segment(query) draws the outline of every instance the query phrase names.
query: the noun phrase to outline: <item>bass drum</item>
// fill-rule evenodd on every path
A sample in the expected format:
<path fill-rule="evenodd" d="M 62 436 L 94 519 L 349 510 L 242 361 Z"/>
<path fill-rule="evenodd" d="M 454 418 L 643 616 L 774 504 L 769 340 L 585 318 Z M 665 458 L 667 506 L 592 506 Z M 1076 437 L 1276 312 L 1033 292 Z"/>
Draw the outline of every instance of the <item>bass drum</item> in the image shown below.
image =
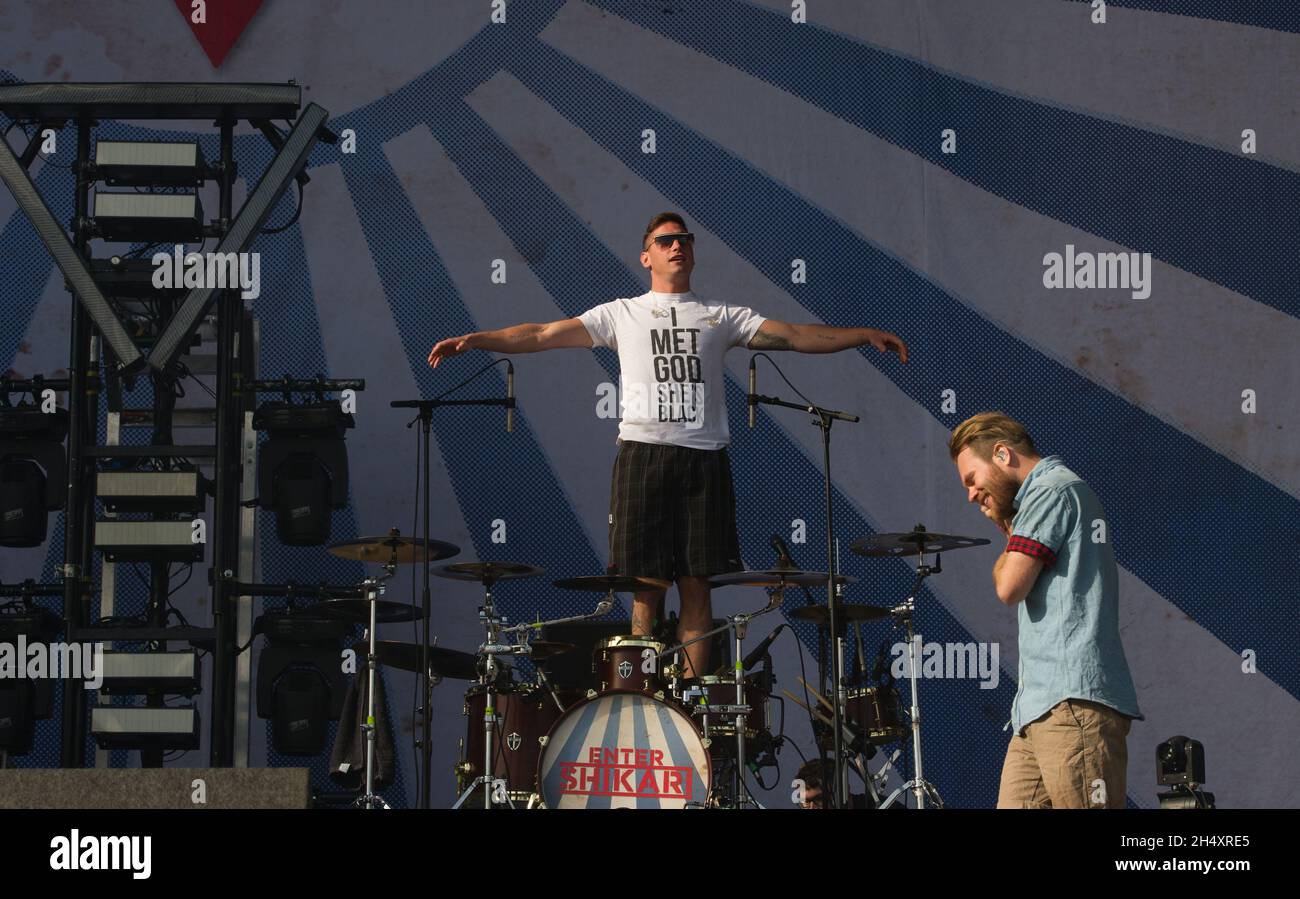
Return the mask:
<path fill-rule="evenodd" d="M 711 787 L 711 766 L 708 749 L 691 719 L 676 707 L 640 693 L 613 693 L 593 696 L 570 708 L 554 725 L 544 741 L 536 781 L 543 805 L 548 808 L 666 808 L 705 807 Z"/>

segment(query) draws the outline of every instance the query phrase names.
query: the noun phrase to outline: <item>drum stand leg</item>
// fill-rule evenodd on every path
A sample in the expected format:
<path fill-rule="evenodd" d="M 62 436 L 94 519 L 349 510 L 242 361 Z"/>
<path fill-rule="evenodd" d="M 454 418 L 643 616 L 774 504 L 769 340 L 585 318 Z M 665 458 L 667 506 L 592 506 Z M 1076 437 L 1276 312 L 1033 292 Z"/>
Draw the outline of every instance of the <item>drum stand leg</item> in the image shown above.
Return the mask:
<path fill-rule="evenodd" d="M 741 708 L 735 719 L 737 746 L 735 768 L 735 801 L 737 809 L 745 807 L 749 800 L 744 778 L 746 756 L 745 751 L 747 714 L 743 710 L 746 704 L 743 653 L 743 641 L 745 634 L 747 620 L 737 620 L 734 630 L 733 666 L 736 689 L 736 705 Z"/>
<path fill-rule="evenodd" d="M 893 610 L 895 616 L 906 623 L 909 664 L 909 677 L 911 688 L 911 724 L 914 754 L 914 776 L 891 794 L 879 808 L 887 808 L 903 793 L 910 790 L 914 795 L 917 809 L 924 808 L 927 795 L 937 808 L 943 808 L 944 804 L 935 786 L 924 779 L 920 730 L 921 720 L 917 679 L 917 657 L 913 626 L 915 607 L 915 597 L 924 578 L 930 574 L 941 570 L 937 556 L 935 567 L 923 565 L 924 556 L 923 549 L 918 558 L 917 575 L 911 596 L 900 606 Z"/>
<path fill-rule="evenodd" d="M 486 687 L 484 722 L 484 759 L 482 771 L 457 799 L 452 808 L 459 809 L 481 786 L 483 791 L 484 809 L 494 808 L 494 740 L 497 693 L 495 689 L 496 677 L 499 670 L 496 660 L 496 648 L 498 644 L 500 619 L 496 616 L 492 598 L 492 581 L 485 581 L 485 601 L 480 617 L 485 627 L 487 640 L 484 651 L 485 661 L 479 682 Z M 500 791 L 498 804 L 513 808 L 508 789 Z"/>
<path fill-rule="evenodd" d="M 358 807 L 370 809 L 379 808 L 389 808 L 385 801 L 374 792 L 374 772 L 376 729 L 375 704 L 376 652 L 377 599 L 385 591 L 382 583 L 376 579 L 366 579 L 363 583 L 366 593 L 366 597 L 370 604 L 368 642 L 368 677 L 367 718 L 363 726 L 366 742 L 366 762 L 365 793 L 353 804 Z M 391 565 L 385 565 L 391 575 Z"/>

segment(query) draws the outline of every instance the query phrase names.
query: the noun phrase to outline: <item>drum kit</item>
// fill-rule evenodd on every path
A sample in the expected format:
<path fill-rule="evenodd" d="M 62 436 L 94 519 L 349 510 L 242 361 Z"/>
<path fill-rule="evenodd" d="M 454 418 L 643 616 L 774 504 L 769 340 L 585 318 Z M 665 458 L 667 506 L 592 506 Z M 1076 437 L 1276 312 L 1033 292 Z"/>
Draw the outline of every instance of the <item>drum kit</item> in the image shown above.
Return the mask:
<path fill-rule="evenodd" d="M 916 556 L 916 573 L 910 596 L 894 608 L 836 601 L 842 634 L 829 634 L 830 609 L 814 602 L 807 588 L 835 584 L 837 593 L 857 578 L 795 568 L 784 550 L 775 569 L 721 574 L 710 579 L 714 587 L 757 586 L 769 590 L 769 601 L 761 608 L 725 617 L 719 627 L 683 644 L 661 636 L 613 635 L 594 642 L 590 690 L 552 681 L 545 660 L 575 650 L 575 644 L 537 638 L 548 628 L 599 619 L 615 607 L 615 595 L 662 588 L 653 581 L 611 574 L 556 579 L 555 588 L 598 595 L 589 613 L 513 624 L 501 613 L 493 592 L 500 583 L 543 576 L 541 567 L 506 561 L 462 562 L 432 569 L 434 577 L 478 583 L 483 592 L 478 614 L 484 640 L 475 652 L 376 639 L 376 624 L 424 618 L 423 608 L 381 599 L 398 564 L 442 561 L 460 552 L 453 544 L 403 537 L 397 532 L 333 544 L 328 551 L 343 558 L 381 564 L 384 574 L 362 582 L 359 598 L 326 600 L 318 605 L 323 612 L 366 624 L 370 708 L 365 722 L 366 782 L 358 807 L 384 807 L 374 790 L 375 717 L 373 679 L 378 664 L 423 674 L 426 711 L 431 688 L 446 678 L 469 681 L 462 707 L 467 726 L 455 772 L 459 792 L 454 808 L 718 808 L 761 807 L 746 785 L 746 771 L 758 771 L 757 759 L 781 748 L 785 718 L 775 735 L 769 709 L 775 680 L 767 650 L 781 627 L 745 656 L 744 643 L 750 622 L 781 607 L 788 589 L 801 588 L 809 604 L 788 611 L 789 619 L 816 624 L 824 649 L 827 636 L 839 651 L 819 657 L 843 666 L 846 646 L 843 626 L 855 628 L 858 663 L 853 677 L 840 670 L 838 708 L 822 666 L 820 691 L 804 682 L 806 703 L 787 690 L 782 693 L 808 711 L 822 753 L 841 745 L 841 763 L 833 766 L 844 797 L 848 795 L 848 771 L 855 771 L 866 786 L 868 807 L 889 808 L 912 792 L 917 807 L 943 804 L 936 787 L 924 779 L 913 624 L 917 595 L 924 578 L 941 571 L 939 552 L 988 543 L 984 540 L 931 533 L 919 525 L 910 532 L 872 535 L 852 543 L 853 552 L 868 557 Z M 911 707 L 904 710 L 892 682 L 869 684 L 862 658 L 861 625 L 886 618 L 907 634 Z M 726 632 L 734 661 L 728 673 L 684 677 L 684 648 Z M 886 797 L 880 795 L 900 748 L 874 775 L 865 765 L 878 748 L 903 743 L 911 732 L 913 777 Z M 531 660 L 531 680 L 505 661 L 512 656 Z M 834 721 L 841 721 L 841 740 L 831 739 Z"/>

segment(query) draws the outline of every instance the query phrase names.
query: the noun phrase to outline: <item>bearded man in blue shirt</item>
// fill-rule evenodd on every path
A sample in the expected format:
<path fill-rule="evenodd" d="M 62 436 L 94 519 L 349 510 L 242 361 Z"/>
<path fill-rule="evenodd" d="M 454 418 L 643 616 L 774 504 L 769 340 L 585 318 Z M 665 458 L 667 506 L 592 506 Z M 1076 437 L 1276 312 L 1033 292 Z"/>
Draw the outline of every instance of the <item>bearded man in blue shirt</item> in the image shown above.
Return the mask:
<path fill-rule="evenodd" d="M 969 498 L 1007 536 L 1006 548 L 992 568 L 997 599 L 1018 609 L 1019 685 L 1011 710 L 1012 735 L 1001 774 L 998 808 L 1124 808 L 1126 797 L 1127 738 L 1133 718 L 1142 718 L 1118 629 L 1118 573 L 1104 510 L 1094 492 L 1055 455 L 1040 457 L 1024 425 L 1000 413 L 988 412 L 971 417 L 954 430 L 948 448 Z"/>

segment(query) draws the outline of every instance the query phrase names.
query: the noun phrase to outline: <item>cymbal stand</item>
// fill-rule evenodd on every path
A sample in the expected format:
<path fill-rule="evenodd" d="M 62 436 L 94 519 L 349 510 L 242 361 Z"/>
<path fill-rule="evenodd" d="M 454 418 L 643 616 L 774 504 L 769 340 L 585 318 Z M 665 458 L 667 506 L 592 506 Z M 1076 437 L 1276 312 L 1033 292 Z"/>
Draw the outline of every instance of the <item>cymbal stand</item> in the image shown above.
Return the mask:
<path fill-rule="evenodd" d="M 493 808 L 494 758 L 496 717 L 497 677 L 500 670 L 496 656 L 510 652 L 511 647 L 500 645 L 500 630 L 506 619 L 496 612 L 492 595 L 493 579 L 483 579 L 485 596 L 484 603 L 479 612 L 479 618 L 485 629 L 485 643 L 479 647 L 478 655 L 482 658 L 479 682 L 485 689 L 486 695 L 484 715 L 484 758 L 481 772 L 462 793 L 453 805 L 453 809 L 460 808 L 481 786 L 485 810 Z M 502 802 L 513 808 L 507 791 L 501 791 Z"/>
<path fill-rule="evenodd" d="M 924 779 L 921 740 L 921 717 L 917 677 L 917 656 L 914 632 L 915 599 L 925 578 L 932 574 L 941 572 L 941 555 L 937 553 L 933 567 L 924 564 L 925 553 L 923 545 L 918 545 L 916 575 L 910 595 L 905 602 L 891 610 L 896 623 L 906 626 L 909 665 L 908 672 L 911 689 L 911 707 L 910 711 L 914 758 L 913 778 L 894 790 L 879 807 L 887 808 L 906 791 L 910 790 L 914 795 L 917 809 L 924 808 L 927 795 L 937 808 L 944 808 L 944 803 L 935 786 Z"/>
<path fill-rule="evenodd" d="M 772 611 L 782 605 L 785 588 L 784 582 L 774 589 L 767 605 L 753 612 L 736 614 L 728 617 L 723 625 L 675 646 L 666 649 L 659 654 L 660 658 L 678 652 L 695 643 L 727 630 L 733 633 L 733 678 L 736 689 L 736 704 L 732 706 L 714 706 L 704 716 L 707 730 L 709 713 L 735 714 L 736 739 L 737 745 L 735 761 L 735 802 L 737 808 L 758 803 L 749 795 L 744 781 L 746 741 L 745 727 L 750 709 L 746 702 L 743 654 L 743 642 L 748 624 L 752 619 Z"/>
<path fill-rule="evenodd" d="M 370 603 L 368 635 L 368 663 L 367 718 L 362 728 L 365 734 L 366 746 L 366 762 L 365 793 L 355 801 L 354 806 L 369 809 L 389 807 L 374 791 L 374 775 L 376 730 L 375 703 L 377 603 L 385 590 L 384 582 L 395 574 L 395 564 L 391 561 L 383 565 L 386 574 L 378 578 L 367 578 L 362 583 L 366 600 Z"/>

